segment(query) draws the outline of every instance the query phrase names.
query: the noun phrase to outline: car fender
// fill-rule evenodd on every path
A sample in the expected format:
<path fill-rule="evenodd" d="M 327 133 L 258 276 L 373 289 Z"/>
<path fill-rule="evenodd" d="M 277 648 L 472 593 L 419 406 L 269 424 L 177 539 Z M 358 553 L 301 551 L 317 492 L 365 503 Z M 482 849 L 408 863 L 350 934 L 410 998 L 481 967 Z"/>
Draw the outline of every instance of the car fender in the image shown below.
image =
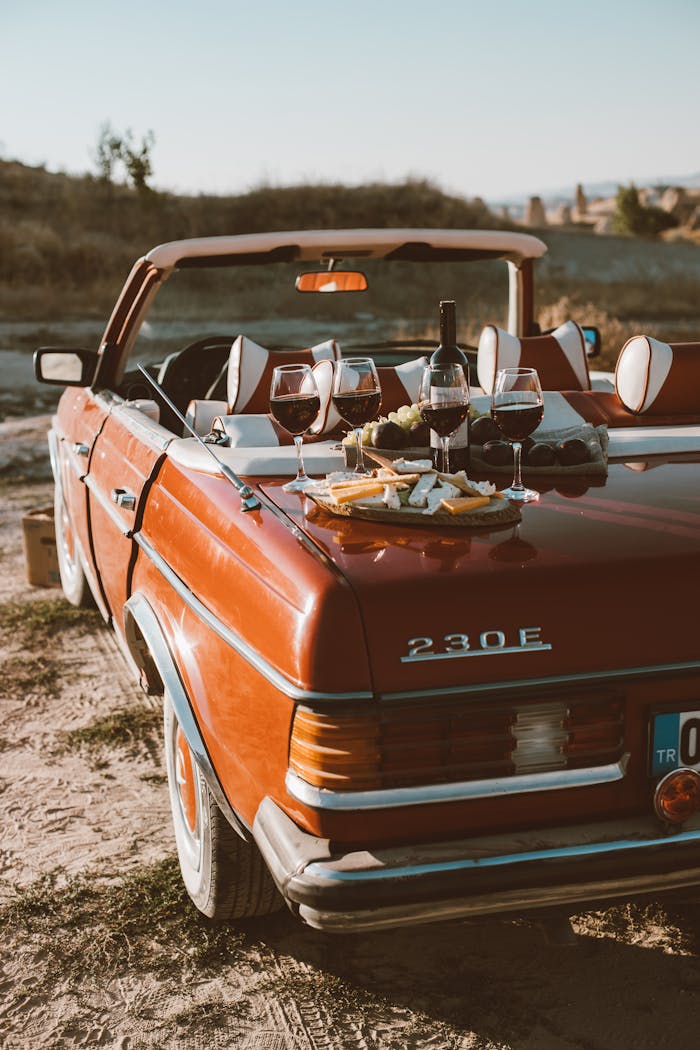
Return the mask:
<path fill-rule="evenodd" d="M 124 608 L 124 631 L 129 654 L 149 691 L 167 691 L 171 699 L 176 716 L 191 752 L 217 804 L 227 820 L 240 836 L 246 840 L 250 839 L 250 834 L 228 801 L 212 763 L 199 729 L 192 707 L 172 652 L 157 616 L 148 600 L 142 593 L 136 592 L 126 602 Z"/>

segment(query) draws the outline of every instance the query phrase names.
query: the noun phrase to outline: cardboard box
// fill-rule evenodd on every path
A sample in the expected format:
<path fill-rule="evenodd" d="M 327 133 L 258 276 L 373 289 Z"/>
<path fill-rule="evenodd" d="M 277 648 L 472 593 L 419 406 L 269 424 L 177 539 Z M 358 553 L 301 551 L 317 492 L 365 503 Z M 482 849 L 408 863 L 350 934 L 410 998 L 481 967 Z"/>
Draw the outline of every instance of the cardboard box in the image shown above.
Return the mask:
<path fill-rule="evenodd" d="M 22 517 L 23 541 L 27 581 L 33 586 L 56 587 L 61 586 L 56 544 L 53 507 L 37 508 Z"/>

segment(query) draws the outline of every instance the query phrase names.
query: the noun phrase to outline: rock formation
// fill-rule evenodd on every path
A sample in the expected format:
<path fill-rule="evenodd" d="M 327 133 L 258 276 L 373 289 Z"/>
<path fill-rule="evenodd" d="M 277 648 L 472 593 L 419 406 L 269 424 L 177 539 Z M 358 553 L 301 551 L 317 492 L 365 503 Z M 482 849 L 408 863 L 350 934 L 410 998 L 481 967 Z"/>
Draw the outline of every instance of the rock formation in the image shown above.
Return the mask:
<path fill-rule="evenodd" d="M 568 204 L 562 203 L 557 207 L 554 217 L 554 223 L 561 225 L 570 225 L 572 221 L 572 209 Z"/>
<path fill-rule="evenodd" d="M 581 221 L 586 215 L 588 207 L 587 199 L 583 189 L 582 184 L 578 183 L 576 187 L 575 195 L 574 208 L 578 221 Z"/>
<path fill-rule="evenodd" d="M 526 226 L 539 227 L 543 227 L 547 225 L 546 215 L 542 201 L 539 196 L 534 196 L 529 199 L 525 214 L 524 223 Z"/>

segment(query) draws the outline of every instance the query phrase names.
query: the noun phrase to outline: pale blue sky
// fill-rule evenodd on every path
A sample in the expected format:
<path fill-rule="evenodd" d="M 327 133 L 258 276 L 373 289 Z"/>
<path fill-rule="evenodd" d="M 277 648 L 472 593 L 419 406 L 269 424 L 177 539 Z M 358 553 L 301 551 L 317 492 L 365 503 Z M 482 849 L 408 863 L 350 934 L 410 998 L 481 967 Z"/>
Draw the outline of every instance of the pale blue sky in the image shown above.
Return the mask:
<path fill-rule="evenodd" d="M 700 172 L 700 0 L 591 0 L 587 3 L 547 0 L 217 0 L 0 0 L 0 156 L 71 172 L 94 170 L 90 155 L 102 122 L 109 119 L 116 130 L 155 131 L 155 184 L 160 188 L 191 192 L 238 192 L 266 182 L 395 180 L 410 176 L 432 178 L 449 191 L 492 198 L 589 182 Z"/>

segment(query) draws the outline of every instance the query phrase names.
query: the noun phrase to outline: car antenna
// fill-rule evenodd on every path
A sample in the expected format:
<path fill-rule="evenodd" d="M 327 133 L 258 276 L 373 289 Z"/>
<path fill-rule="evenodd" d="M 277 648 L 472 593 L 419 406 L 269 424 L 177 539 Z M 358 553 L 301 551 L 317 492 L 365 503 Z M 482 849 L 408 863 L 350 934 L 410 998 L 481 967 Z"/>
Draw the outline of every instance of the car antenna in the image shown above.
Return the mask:
<path fill-rule="evenodd" d="M 154 379 L 143 365 L 137 364 L 138 369 L 153 387 L 185 427 L 206 451 L 210 454 L 217 464 L 222 475 L 231 482 L 238 492 L 242 501 L 242 508 L 244 512 L 261 508 L 261 503 L 250 486 L 241 480 L 217 455 L 212 445 L 206 443 L 188 422 L 161 387 L 158 382 Z"/>

